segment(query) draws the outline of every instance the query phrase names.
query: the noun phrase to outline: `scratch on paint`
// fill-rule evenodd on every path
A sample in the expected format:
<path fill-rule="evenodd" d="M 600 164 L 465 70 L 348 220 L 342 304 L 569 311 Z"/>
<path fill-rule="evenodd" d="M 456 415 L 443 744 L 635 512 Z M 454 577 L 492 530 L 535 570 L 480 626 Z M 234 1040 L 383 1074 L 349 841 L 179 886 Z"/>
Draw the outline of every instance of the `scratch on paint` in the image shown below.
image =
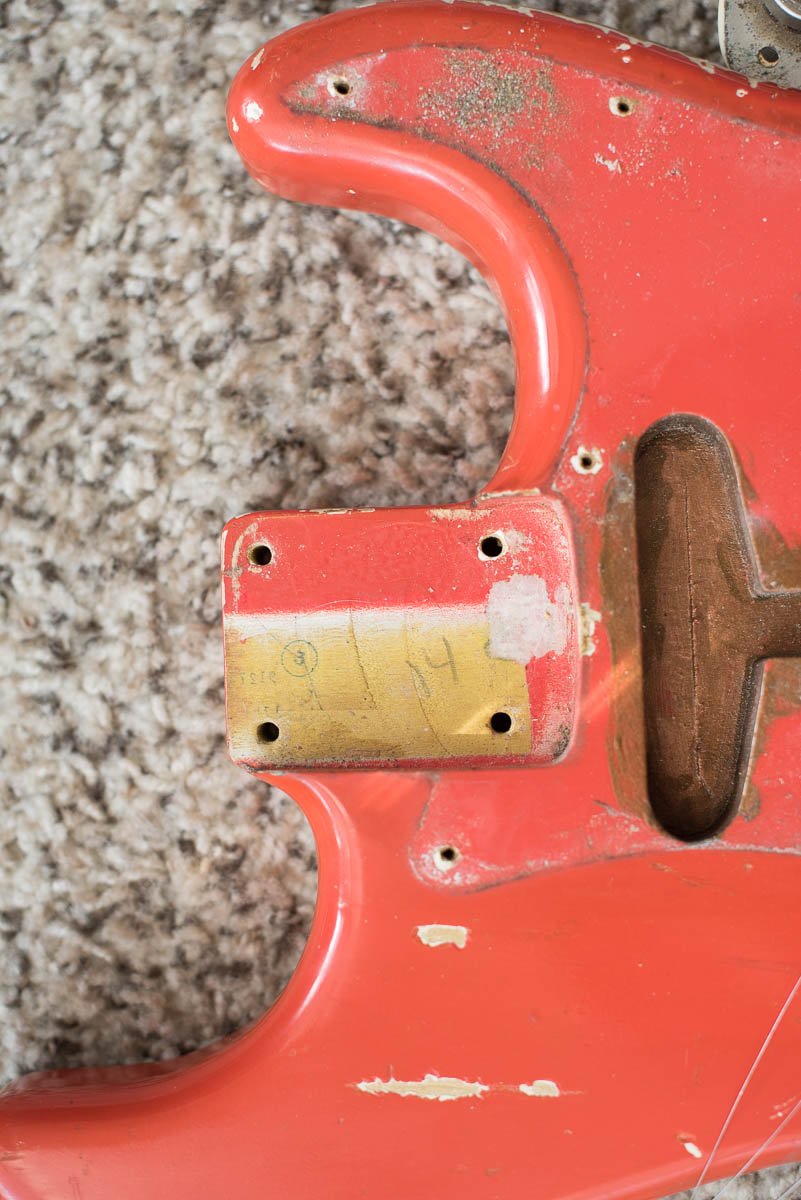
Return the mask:
<path fill-rule="evenodd" d="M 466 946 L 469 930 L 463 926 L 435 924 L 417 926 L 417 932 L 418 939 L 425 945 L 431 947 L 437 947 L 451 945 L 463 950 Z"/>

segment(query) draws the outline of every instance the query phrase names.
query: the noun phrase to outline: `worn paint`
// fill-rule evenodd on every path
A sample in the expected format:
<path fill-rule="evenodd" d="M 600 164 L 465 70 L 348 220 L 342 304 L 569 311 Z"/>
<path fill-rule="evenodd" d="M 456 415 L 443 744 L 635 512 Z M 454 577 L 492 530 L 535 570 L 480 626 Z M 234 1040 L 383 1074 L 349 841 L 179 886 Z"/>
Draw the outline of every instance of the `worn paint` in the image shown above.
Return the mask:
<path fill-rule="evenodd" d="M 489 644 L 491 657 L 526 665 L 534 658 L 541 658 L 550 653 L 561 654 L 565 651 L 568 633 L 570 594 L 565 585 L 559 584 L 552 600 L 549 596 L 546 581 L 537 575 L 517 575 L 493 585 L 490 591 L 487 610 L 490 636 Z"/>
<path fill-rule="evenodd" d="M 355 1085 L 358 1090 L 374 1096 L 392 1095 L 427 1100 L 445 1101 L 483 1097 L 488 1094 L 496 1095 L 514 1093 L 527 1097 L 551 1099 L 560 1097 L 564 1094 L 554 1081 L 546 1079 L 535 1080 L 531 1083 L 512 1084 L 508 1083 L 485 1084 L 477 1081 L 468 1081 L 457 1078 L 426 1074 L 422 1080 L 406 1081 L 393 1078 L 383 1080 L 379 1078 L 363 1081 Z"/>
<path fill-rule="evenodd" d="M 594 637 L 597 625 L 602 621 L 602 614 L 596 610 L 587 602 L 581 602 L 579 613 L 580 645 L 582 656 L 589 657 L 593 656 L 596 650 L 596 644 Z"/>
<path fill-rule="evenodd" d="M 451 945 L 459 949 L 464 949 L 467 943 L 469 931 L 465 926 L 436 924 L 418 926 L 416 931 L 419 939 L 423 945 L 434 948 Z"/>
<path fill-rule="evenodd" d="M 491 1089 L 479 1082 L 472 1082 L 450 1077 L 443 1077 L 428 1073 L 421 1081 L 403 1081 L 392 1078 L 388 1080 L 375 1079 L 361 1082 L 356 1085 L 359 1091 L 375 1096 L 388 1095 L 438 1101 L 451 1101 L 470 1098 L 478 1098 Z"/>
<path fill-rule="evenodd" d="M 232 588 L 233 608 L 234 612 L 238 611 L 241 595 L 241 575 L 246 568 L 243 564 L 243 548 L 246 542 L 250 541 L 256 534 L 259 527 L 257 522 L 253 521 L 247 524 L 238 534 L 234 542 L 229 566 L 223 568 L 224 576 L 226 572 L 231 581 Z M 227 528 L 223 533 L 222 549 L 224 554 L 228 532 Z"/>
<path fill-rule="evenodd" d="M 526 1096 L 548 1098 L 559 1098 L 562 1094 L 557 1084 L 553 1081 L 545 1079 L 539 1079 L 530 1084 L 523 1084 L 519 1085 L 519 1091 Z"/>
<path fill-rule="evenodd" d="M 611 174 L 622 173 L 622 169 L 618 158 L 612 159 L 604 156 L 601 152 L 595 152 L 594 159 L 596 163 L 606 168 Z"/>

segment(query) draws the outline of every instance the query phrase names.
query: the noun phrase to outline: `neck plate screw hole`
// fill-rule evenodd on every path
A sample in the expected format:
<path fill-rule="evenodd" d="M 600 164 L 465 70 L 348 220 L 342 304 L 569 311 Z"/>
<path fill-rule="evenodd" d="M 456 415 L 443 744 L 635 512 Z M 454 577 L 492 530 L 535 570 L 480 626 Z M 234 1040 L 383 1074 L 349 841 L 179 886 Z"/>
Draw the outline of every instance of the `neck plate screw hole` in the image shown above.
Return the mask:
<path fill-rule="evenodd" d="M 272 551 L 268 545 L 262 543 L 258 543 L 251 546 L 247 552 L 247 556 L 250 563 L 256 566 L 267 566 L 272 560 Z"/>
<path fill-rule="evenodd" d="M 504 541 L 497 533 L 483 537 L 480 543 L 480 556 L 486 559 L 493 559 L 502 556 L 506 548 Z"/>
<path fill-rule="evenodd" d="M 490 726 L 493 732 L 501 734 L 507 733 L 511 731 L 513 723 L 511 716 L 506 712 L 500 711 L 493 714 L 490 719 Z"/>
<path fill-rule="evenodd" d="M 267 721 L 260 724 L 257 728 L 257 735 L 259 742 L 268 744 L 277 741 L 280 735 L 279 727 L 273 722 Z"/>

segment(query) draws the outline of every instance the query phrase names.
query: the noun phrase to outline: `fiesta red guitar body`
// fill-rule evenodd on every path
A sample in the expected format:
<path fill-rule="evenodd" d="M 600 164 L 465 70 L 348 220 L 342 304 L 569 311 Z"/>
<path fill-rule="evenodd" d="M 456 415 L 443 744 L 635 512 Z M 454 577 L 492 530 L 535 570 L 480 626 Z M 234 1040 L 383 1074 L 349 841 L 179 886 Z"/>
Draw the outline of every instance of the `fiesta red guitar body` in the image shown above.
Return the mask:
<path fill-rule="evenodd" d="M 308 945 L 289 987 L 263 1020 L 223 1043 L 169 1064 L 30 1076 L 0 1098 L 0 1193 L 8 1200 L 356 1199 L 587 1200 L 658 1197 L 708 1178 L 801 1158 L 801 1003 L 794 1002 L 801 961 L 801 670 L 794 608 L 801 579 L 798 358 L 801 335 L 801 250 L 794 234 L 801 183 L 801 97 L 597 29 L 548 15 L 475 4 L 421 2 L 343 12 L 281 35 L 244 64 L 229 95 L 228 129 L 250 172 L 267 188 L 291 200 L 374 211 L 432 229 L 465 252 L 493 282 L 505 310 L 518 364 L 515 424 L 497 473 L 480 498 L 462 507 L 331 514 L 255 514 L 230 523 L 222 546 L 231 747 L 236 759 L 298 800 L 314 828 L 320 863 L 318 904 Z M 334 734 L 337 689 L 351 687 L 350 668 L 314 694 L 337 619 L 345 610 L 358 638 L 373 636 L 363 687 L 375 691 L 385 648 L 414 635 L 386 694 L 341 703 L 362 721 Z M 507 690 L 489 725 L 447 722 L 469 695 L 502 679 Z M 254 678 L 236 657 L 276 627 L 282 665 Z M 270 671 L 300 698 L 269 708 Z M 491 671 L 468 649 L 486 626 Z M 460 651 L 433 657 L 427 637 Z"/>

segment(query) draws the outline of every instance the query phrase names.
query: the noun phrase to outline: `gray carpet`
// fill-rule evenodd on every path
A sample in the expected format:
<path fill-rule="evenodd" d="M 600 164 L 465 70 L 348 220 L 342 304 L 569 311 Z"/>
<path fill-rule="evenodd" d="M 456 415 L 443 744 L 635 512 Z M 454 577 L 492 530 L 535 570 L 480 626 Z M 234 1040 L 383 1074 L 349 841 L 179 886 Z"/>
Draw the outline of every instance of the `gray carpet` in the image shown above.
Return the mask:
<path fill-rule="evenodd" d="M 308 0 L 154 0 L 146 6 L 96 0 L 16 0 L 0 6 L 0 141 L 6 198 L 0 212 L 2 338 L 0 433 L 0 676 L 2 796 L 0 811 L 0 1073 L 171 1056 L 215 1038 L 260 1014 L 287 980 L 305 939 L 315 892 L 314 847 L 295 806 L 230 766 L 224 750 L 216 543 L 224 520 L 257 508 L 454 500 L 466 497 L 492 472 L 512 414 L 512 364 L 503 323 L 485 284 L 458 256 L 430 237 L 376 219 L 305 210 L 268 198 L 249 181 L 225 135 L 225 88 L 243 59 L 267 36 L 336 5 Z M 714 0 L 568 0 L 542 5 L 704 56 L 717 57 Z M 778 1195 L 776 1176 L 732 1189 L 733 1197 Z"/>

